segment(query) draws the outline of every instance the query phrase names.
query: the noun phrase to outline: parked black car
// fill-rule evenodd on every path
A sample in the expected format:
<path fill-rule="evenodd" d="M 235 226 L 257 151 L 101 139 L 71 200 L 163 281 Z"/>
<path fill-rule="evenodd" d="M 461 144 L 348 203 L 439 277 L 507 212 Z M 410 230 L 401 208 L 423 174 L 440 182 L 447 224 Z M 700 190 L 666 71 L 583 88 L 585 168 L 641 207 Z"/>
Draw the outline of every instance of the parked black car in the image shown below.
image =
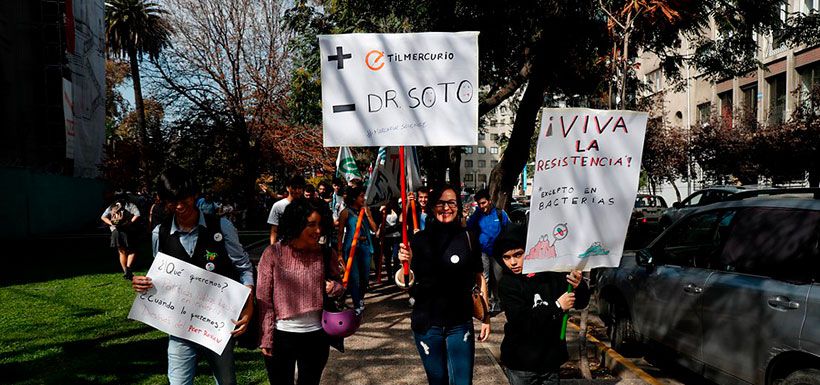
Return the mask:
<path fill-rule="evenodd" d="M 754 190 L 733 194 L 728 200 L 695 209 L 673 224 L 644 249 L 623 257 L 619 268 L 600 270 L 597 291 L 602 317 L 607 324 L 614 350 L 624 350 L 645 344 L 674 352 L 684 366 L 719 384 L 789 385 L 820 385 L 820 238 L 820 189 Z"/>

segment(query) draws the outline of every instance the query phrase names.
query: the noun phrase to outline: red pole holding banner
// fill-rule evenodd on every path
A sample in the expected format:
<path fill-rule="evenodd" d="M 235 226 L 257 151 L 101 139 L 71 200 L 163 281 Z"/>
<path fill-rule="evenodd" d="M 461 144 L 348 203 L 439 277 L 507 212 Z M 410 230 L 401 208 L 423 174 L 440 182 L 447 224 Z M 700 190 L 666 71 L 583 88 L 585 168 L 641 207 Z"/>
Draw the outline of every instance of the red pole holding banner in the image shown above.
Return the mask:
<path fill-rule="evenodd" d="M 351 270 L 361 228 L 362 220 L 365 214 L 365 207 L 362 207 L 360 210 L 352 240 L 351 247 L 349 254 L 347 263 L 345 273 L 343 277 L 343 286 L 346 288 L 348 284 L 350 272 Z"/>
<path fill-rule="evenodd" d="M 401 180 L 400 184 L 401 190 L 402 212 L 407 213 L 407 198 L 406 183 L 405 146 L 399 147 L 400 169 L 400 176 Z M 410 271 L 408 262 L 403 262 L 403 266 L 404 282 L 405 288 L 409 287 L 410 279 Z M 405 247 L 409 247 L 408 242 L 407 226 L 402 226 L 402 242 Z"/>

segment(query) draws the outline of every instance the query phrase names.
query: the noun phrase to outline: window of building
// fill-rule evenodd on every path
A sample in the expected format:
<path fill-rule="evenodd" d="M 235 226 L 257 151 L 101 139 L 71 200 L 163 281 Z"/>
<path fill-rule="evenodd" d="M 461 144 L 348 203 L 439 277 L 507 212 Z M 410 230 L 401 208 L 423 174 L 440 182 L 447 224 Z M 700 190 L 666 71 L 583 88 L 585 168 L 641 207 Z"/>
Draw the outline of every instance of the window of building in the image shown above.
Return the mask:
<path fill-rule="evenodd" d="M 769 95 L 769 123 L 773 124 L 785 122 L 785 112 L 787 91 L 786 88 L 786 73 L 774 76 L 768 79 Z"/>
<path fill-rule="evenodd" d="M 741 90 L 743 97 L 743 107 L 746 113 L 752 114 L 752 116 L 756 116 L 757 110 L 757 93 L 758 93 L 756 84 L 742 89 Z"/>
<path fill-rule="evenodd" d="M 486 166 L 486 160 L 478 160 L 478 167 L 481 168 L 485 168 Z"/>
<path fill-rule="evenodd" d="M 812 11 L 816 12 L 820 11 L 820 0 L 803 0 L 802 3 L 802 7 L 801 12 L 808 15 L 812 13 Z"/>
<path fill-rule="evenodd" d="M 473 151 L 472 147 L 464 147 L 464 154 L 472 154 L 473 152 Z"/>
<path fill-rule="evenodd" d="M 491 140 L 495 142 L 498 141 L 499 137 L 499 135 L 495 133 L 491 134 Z"/>
<path fill-rule="evenodd" d="M 494 146 L 490 148 L 490 153 L 493 154 L 498 154 L 499 152 L 499 148 Z"/>
<path fill-rule="evenodd" d="M 662 91 L 663 87 L 662 76 L 662 69 L 657 69 L 652 71 L 646 75 L 646 81 L 652 93 L 656 93 Z"/>
<path fill-rule="evenodd" d="M 499 162 L 499 161 L 496 160 L 492 160 L 491 163 L 491 167 L 494 168 L 496 167 Z"/>
<path fill-rule="evenodd" d="M 731 126 L 732 121 L 733 107 L 733 103 L 732 90 L 719 94 L 718 96 L 720 103 L 720 107 L 721 117 L 726 125 Z"/>
<path fill-rule="evenodd" d="M 798 69 L 800 76 L 800 82 L 801 92 L 804 94 L 808 94 L 814 86 L 820 84 L 820 62 L 817 62 L 812 65 L 799 69 Z"/>
<path fill-rule="evenodd" d="M 486 182 L 487 180 L 487 174 L 478 174 L 478 181 L 481 182 Z"/>
<path fill-rule="evenodd" d="M 711 115 L 711 104 L 707 102 L 708 103 L 702 103 L 697 106 L 697 123 L 702 124 L 707 123 Z"/>
<path fill-rule="evenodd" d="M 480 154 L 485 154 L 486 152 L 486 147 L 484 146 L 478 146 L 477 149 L 477 153 Z"/>
<path fill-rule="evenodd" d="M 770 51 L 776 51 L 774 52 L 770 52 L 770 55 L 776 53 L 785 48 L 785 28 L 781 27 L 775 27 L 772 32 L 772 46 Z M 780 19 L 784 26 L 788 18 L 789 12 L 789 2 L 784 0 L 780 7 Z"/>
<path fill-rule="evenodd" d="M 474 177 L 472 173 L 466 173 L 468 174 L 464 175 L 464 181 L 466 182 L 470 182 L 474 181 Z"/>
<path fill-rule="evenodd" d="M 473 166 L 473 160 L 465 160 L 464 163 L 464 167 L 467 168 L 472 168 Z"/>
<path fill-rule="evenodd" d="M 484 140 L 486 138 L 486 134 L 483 132 L 479 132 L 478 137 L 479 140 Z"/>
<path fill-rule="evenodd" d="M 506 106 L 500 106 L 500 113 L 502 114 L 506 114 L 508 110 Z"/>

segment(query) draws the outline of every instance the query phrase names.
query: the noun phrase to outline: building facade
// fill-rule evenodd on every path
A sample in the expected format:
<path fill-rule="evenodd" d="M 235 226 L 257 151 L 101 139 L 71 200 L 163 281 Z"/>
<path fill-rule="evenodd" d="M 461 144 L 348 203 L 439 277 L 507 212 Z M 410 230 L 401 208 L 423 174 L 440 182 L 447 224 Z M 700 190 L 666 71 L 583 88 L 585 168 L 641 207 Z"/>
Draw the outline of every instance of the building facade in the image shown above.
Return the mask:
<path fill-rule="evenodd" d="M 663 120 L 674 128 L 686 130 L 697 124 L 702 124 L 709 120 L 714 113 L 718 113 L 725 119 L 732 120 L 745 113 L 754 116 L 759 123 L 770 124 L 781 123 L 789 119 L 800 101 L 800 92 L 804 92 L 820 82 L 820 46 L 787 47 L 779 35 L 755 36 L 758 43 L 757 58 L 767 68 L 754 70 L 744 76 L 712 82 L 692 68 L 687 67 L 682 70 L 685 81 L 684 90 L 677 92 L 673 91 L 665 78 L 658 57 L 647 52 L 639 56 L 637 75 L 649 87 L 644 96 L 656 95 L 663 100 Z M 784 21 L 789 13 L 798 12 L 810 13 L 820 11 L 820 0 L 786 0 L 781 9 L 781 16 Z M 676 184 L 684 196 L 703 186 L 688 182 L 680 181 Z M 668 185 L 660 186 L 659 193 L 668 201 L 676 201 L 674 190 Z M 709 32 L 711 38 L 718 38 L 716 29 L 712 28 Z M 684 52 L 691 52 L 684 41 Z"/>
<path fill-rule="evenodd" d="M 500 161 L 503 150 L 498 140 L 503 136 L 509 137 L 514 121 L 514 115 L 508 103 L 504 102 L 484 116 L 478 135 L 478 144 L 474 146 L 464 146 L 461 165 L 462 188 L 476 190 L 489 187 L 489 177 L 493 169 Z"/>
<path fill-rule="evenodd" d="M 0 210 L 13 221 L 4 221 L 0 226 L 0 238 L 14 238 L 78 230 L 97 222 L 103 205 L 104 182 L 96 179 L 102 156 L 105 128 L 104 2 L 99 0 L 0 0 L 0 136 Z"/>

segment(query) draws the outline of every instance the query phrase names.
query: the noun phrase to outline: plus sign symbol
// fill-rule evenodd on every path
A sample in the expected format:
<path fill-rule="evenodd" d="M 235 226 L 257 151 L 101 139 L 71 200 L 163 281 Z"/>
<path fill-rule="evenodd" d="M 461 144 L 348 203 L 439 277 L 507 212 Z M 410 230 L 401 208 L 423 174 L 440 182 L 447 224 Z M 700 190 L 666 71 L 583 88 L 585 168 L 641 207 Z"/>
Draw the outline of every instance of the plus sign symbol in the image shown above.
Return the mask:
<path fill-rule="evenodd" d="M 350 53 L 346 54 L 343 53 L 343 47 L 337 45 L 336 50 L 336 55 L 328 55 L 328 61 L 337 61 L 337 69 L 340 70 L 344 68 L 344 60 L 352 58 L 352 56 Z"/>

